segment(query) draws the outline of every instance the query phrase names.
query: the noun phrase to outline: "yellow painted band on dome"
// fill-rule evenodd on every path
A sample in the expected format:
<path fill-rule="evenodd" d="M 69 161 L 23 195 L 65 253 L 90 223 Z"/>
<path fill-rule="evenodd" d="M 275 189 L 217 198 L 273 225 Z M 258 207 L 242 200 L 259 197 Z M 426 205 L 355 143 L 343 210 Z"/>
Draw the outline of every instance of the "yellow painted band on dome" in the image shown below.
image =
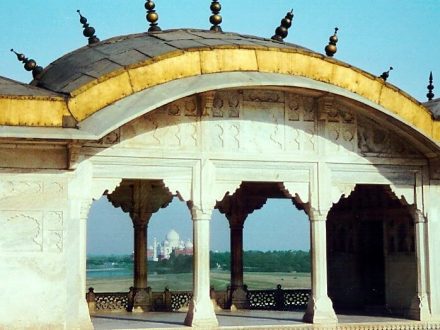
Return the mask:
<path fill-rule="evenodd" d="M 35 126 L 58 127 L 62 127 L 63 116 L 68 116 L 70 115 L 64 98 L 41 97 L 17 96 L 12 97 L 0 97 L 0 125 L 13 126 Z"/>
<path fill-rule="evenodd" d="M 172 52 L 105 75 L 96 80 L 82 86 L 73 92 L 64 107 L 53 101 L 41 104 L 40 106 L 30 105 L 34 100 L 21 100 L 16 104 L 7 106 L 8 111 L 0 111 L 0 124 L 7 125 L 38 126 L 61 126 L 62 116 L 67 113 L 67 104 L 71 114 L 80 122 L 103 108 L 136 92 L 177 79 L 196 76 L 201 74 L 248 71 L 285 74 L 304 77 L 337 86 L 357 94 L 383 107 L 436 141 L 440 141 L 439 122 L 434 120 L 430 112 L 410 96 L 376 77 L 358 69 L 330 58 L 306 50 L 290 48 L 265 48 L 258 46 L 227 46 L 229 47 L 203 48 Z M 1 110 L 4 106 L 0 102 Z"/>

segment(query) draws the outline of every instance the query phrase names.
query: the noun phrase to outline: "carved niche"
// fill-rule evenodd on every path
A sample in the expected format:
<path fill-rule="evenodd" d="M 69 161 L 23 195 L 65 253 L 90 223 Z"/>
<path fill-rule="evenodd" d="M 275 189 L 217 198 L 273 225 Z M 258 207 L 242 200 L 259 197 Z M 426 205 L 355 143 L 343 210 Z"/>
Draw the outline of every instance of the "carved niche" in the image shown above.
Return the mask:
<path fill-rule="evenodd" d="M 0 251 L 7 252 L 41 252 L 43 249 L 43 239 L 42 224 L 43 226 L 42 212 L 10 211 L 0 211 Z"/>
<path fill-rule="evenodd" d="M 51 252 L 62 253 L 64 241 L 63 211 L 34 211 L 12 210 L 10 211 L 0 211 L 0 252 Z"/>
<path fill-rule="evenodd" d="M 63 238 L 64 232 L 63 215 L 63 211 L 55 209 L 66 200 L 66 194 L 65 181 L 47 180 L 0 180 L 0 252 L 57 252 L 59 253 L 63 251 Z"/>

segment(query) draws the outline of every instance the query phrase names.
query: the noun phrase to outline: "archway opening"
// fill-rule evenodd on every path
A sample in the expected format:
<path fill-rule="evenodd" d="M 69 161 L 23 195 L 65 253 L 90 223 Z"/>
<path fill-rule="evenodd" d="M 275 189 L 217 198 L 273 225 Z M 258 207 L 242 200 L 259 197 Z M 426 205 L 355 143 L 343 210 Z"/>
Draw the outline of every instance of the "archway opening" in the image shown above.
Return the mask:
<path fill-rule="evenodd" d="M 217 203 L 217 207 L 226 217 L 229 223 L 230 231 L 230 266 L 231 272 L 229 292 L 229 304 L 232 308 L 271 309 L 283 310 L 305 308 L 311 287 L 310 272 L 310 235 L 308 217 L 302 210 L 304 206 L 297 196 L 293 199 L 282 183 L 262 182 L 243 182 L 233 195 L 228 195 L 221 201 Z"/>
<path fill-rule="evenodd" d="M 352 193 L 335 204 L 329 213 L 327 222 L 328 266 L 328 290 L 336 311 L 348 311 L 369 314 L 389 314 L 403 316 L 407 316 L 411 307 L 411 303 L 417 292 L 417 270 L 414 235 L 414 221 L 411 215 L 409 207 L 403 199 L 397 198 L 388 185 L 357 185 Z"/>

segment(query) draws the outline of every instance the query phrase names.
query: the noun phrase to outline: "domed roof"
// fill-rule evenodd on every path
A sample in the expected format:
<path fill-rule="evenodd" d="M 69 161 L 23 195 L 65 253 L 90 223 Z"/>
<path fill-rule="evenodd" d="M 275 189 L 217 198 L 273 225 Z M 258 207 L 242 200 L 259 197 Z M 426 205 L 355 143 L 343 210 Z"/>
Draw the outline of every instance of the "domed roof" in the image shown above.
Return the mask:
<path fill-rule="evenodd" d="M 63 56 L 45 68 L 38 81 L 34 80 L 32 84 L 57 92 L 65 94 L 70 94 L 82 86 L 111 73 L 123 70 L 169 53 L 180 53 L 186 50 L 193 50 L 210 49 L 210 47 L 255 48 L 287 48 L 307 50 L 304 48 L 293 44 L 276 42 L 270 39 L 234 33 L 216 33 L 211 31 L 191 29 L 178 29 L 176 30 L 168 30 L 152 33 L 135 34 L 115 37 L 90 46 L 83 47 Z M 311 53 L 316 53 L 308 50 Z"/>
<path fill-rule="evenodd" d="M 177 244 L 180 240 L 180 237 L 178 233 L 173 229 L 171 230 L 170 230 L 166 236 L 166 240 L 170 242 L 177 242 Z"/>
<path fill-rule="evenodd" d="M 293 44 L 277 42 L 270 39 L 232 33 L 217 33 L 204 30 L 178 29 L 116 37 L 76 50 L 60 58 L 45 68 L 39 79 L 32 82 L 33 89 L 3 79 L 2 84 L 8 87 L 4 93 L 0 88 L 0 106 L 9 111 L 0 112 L 0 125 L 5 125 L 1 136 L 35 138 L 34 130 L 16 130 L 14 126 L 61 128 L 57 130 L 38 130 L 38 137 L 62 139 L 98 140 L 116 128 L 145 113 L 182 97 L 211 90 L 247 86 L 276 86 L 309 88 L 349 97 L 388 115 L 395 117 L 415 132 L 426 143 L 438 148 L 440 144 L 440 121 L 435 114 L 412 97 L 380 78 L 338 60 Z"/>

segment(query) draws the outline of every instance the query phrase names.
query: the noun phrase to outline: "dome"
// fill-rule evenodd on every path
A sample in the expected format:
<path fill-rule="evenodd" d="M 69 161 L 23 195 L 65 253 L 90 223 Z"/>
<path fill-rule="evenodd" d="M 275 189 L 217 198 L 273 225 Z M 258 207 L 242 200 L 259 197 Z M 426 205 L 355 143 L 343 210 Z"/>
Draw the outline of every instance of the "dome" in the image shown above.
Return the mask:
<path fill-rule="evenodd" d="M 178 233 L 173 229 L 169 231 L 166 237 L 166 240 L 170 242 L 172 245 L 172 243 L 176 243 L 178 245 L 180 241 L 180 237 Z"/>

